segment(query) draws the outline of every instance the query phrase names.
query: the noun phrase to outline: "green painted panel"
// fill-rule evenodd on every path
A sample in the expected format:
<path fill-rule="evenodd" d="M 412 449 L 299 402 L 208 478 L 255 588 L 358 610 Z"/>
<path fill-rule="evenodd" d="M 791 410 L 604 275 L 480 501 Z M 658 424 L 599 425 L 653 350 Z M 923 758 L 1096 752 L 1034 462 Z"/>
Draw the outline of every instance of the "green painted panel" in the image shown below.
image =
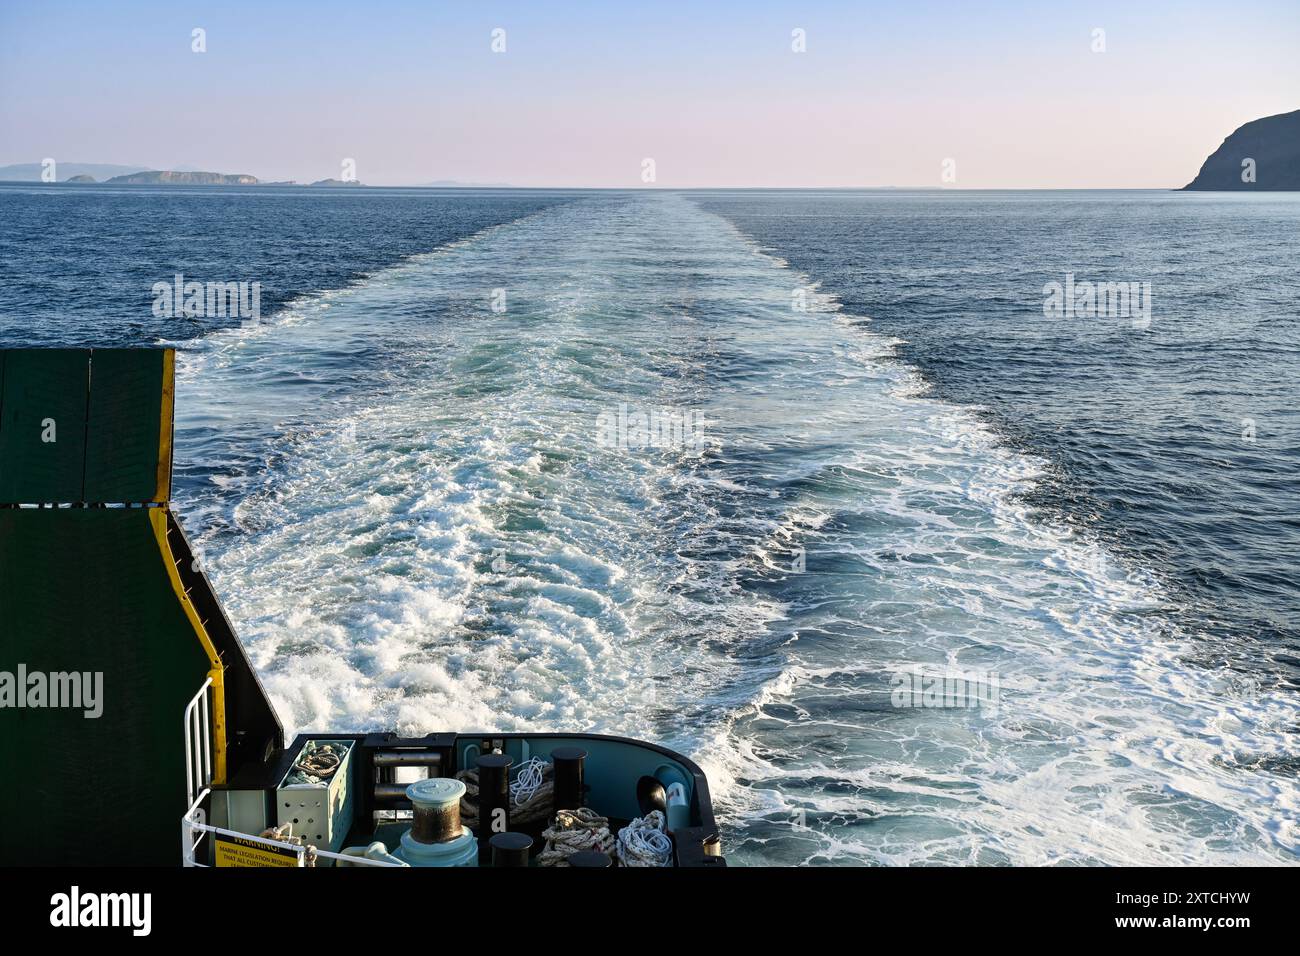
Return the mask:
<path fill-rule="evenodd" d="M 91 385 L 85 468 L 84 500 L 88 502 L 145 502 L 154 500 L 156 494 L 162 408 L 165 351 L 161 350 L 111 350 L 96 349 L 91 358 Z"/>
<path fill-rule="evenodd" d="M 83 477 L 85 461 L 85 436 L 89 370 L 89 352 L 78 350 L 8 350 L 4 355 L 5 371 L 0 406 L 0 503 L 83 502 Z"/>
<path fill-rule="evenodd" d="M 179 853 L 179 818 L 185 809 L 182 719 L 185 707 L 204 680 L 209 665 L 169 581 L 146 509 L 68 509 L 0 509 L 0 670 L 13 674 L 21 663 L 31 672 L 102 673 L 102 716 L 90 719 L 78 708 L 0 709 L 0 779 L 9 783 L 0 788 L 0 865 L 134 863 L 176 865 Z"/>

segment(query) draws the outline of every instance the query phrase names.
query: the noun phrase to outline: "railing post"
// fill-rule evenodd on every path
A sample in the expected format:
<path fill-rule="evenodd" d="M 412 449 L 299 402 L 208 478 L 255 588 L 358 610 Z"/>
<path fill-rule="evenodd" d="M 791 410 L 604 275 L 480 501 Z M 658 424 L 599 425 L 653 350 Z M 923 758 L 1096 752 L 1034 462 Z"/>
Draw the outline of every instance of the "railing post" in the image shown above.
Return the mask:
<path fill-rule="evenodd" d="M 212 779 L 211 739 L 208 725 L 210 712 L 207 697 L 208 689 L 213 685 L 210 675 L 186 707 L 183 715 L 187 793 L 188 805 L 193 805 L 196 792 L 210 786 Z"/>

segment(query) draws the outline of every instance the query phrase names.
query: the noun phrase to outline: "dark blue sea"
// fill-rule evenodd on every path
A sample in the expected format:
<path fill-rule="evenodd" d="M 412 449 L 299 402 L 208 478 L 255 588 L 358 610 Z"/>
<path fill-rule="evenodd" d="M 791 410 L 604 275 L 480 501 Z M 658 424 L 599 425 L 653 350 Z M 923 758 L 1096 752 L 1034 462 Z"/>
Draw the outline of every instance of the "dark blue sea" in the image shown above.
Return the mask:
<path fill-rule="evenodd" d="M 135 187 L 0 184 L 0 346 L 172 344 L 178 348 L 177 507 L 289 730 L 593 730 L 657 739 L 690 754 L 709 772 L 732 863 L 1296 863 L 1300 844 L 1300 290 L 1300 196 L 1164 192 L 633 192 Z M 154 286 L 185 281 L 260 284 L 259 316 L 165 314 Z M 1067 312 L 1052 311 L 1053 285 L 1135 290 L 1117 311 L 1080 295 Z M 652 442 L 637 422 L 669 422 Z"/>

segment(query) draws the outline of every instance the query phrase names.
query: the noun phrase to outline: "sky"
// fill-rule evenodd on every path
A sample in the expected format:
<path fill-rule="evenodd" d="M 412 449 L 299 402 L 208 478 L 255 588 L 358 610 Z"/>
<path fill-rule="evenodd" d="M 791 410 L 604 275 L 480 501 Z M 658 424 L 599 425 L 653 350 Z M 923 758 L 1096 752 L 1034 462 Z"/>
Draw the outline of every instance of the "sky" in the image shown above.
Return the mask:
<path fill-rule="evenodd" d="M 445 180 L 525 186 L 1103 188 L 1181 187 L 1232 130 L 1253 118 L 1300 109 L 1300 0 L 1262 0 L 1248 4 L 1201 2 L 761 2 L 382 2 L 85 2 L 0 0 L 0 163 L 89 162 L 251 174 L 268 181 L 339 178 L 348 159 L 364 184 L 399 185 Z M 194 52 L 194 30 L 202 29 L 205 52 Z"/>

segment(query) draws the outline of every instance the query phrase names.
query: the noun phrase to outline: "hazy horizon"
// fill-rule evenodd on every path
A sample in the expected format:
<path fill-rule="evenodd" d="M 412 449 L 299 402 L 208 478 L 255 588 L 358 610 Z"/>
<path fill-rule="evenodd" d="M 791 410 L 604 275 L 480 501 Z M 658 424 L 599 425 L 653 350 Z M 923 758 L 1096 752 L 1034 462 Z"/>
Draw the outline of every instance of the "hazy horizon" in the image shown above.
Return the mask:
<path fill-rule="evenodd" d="M 55 161 L 250 174 L 266 181 L 339 179 L 352 159 L 357 180 L 370 185 L 414 185 L 442 180 L 542 188 L 1168 188 L 1184 186 L 1223 139 L 1244 122 L 1300 108 L 1300 7 L 1277 2 L 1252 7 L 1249 16 L 1208 4 L 1157 3 L 1138 11 L 1116 3 L 1070 4 L 1044 11 L 1022 2 L 912 4 L 907 10 L 839 3 L 812 5 L 723 3 L 704 11 L 677 4 L 649 9 L 606 9 L 586 3 L 539 10 L 520 3 L 461 10 L 404 2 L 364 8 L 330 1 L 295 10 L 234 3 L 215 11 L 193 3 L 150 2 L 113 8 L 71 1 L 0 9 L 0 165 Z M 654 180 L 644 180 L 645 160 L 653 160 Z"/>

